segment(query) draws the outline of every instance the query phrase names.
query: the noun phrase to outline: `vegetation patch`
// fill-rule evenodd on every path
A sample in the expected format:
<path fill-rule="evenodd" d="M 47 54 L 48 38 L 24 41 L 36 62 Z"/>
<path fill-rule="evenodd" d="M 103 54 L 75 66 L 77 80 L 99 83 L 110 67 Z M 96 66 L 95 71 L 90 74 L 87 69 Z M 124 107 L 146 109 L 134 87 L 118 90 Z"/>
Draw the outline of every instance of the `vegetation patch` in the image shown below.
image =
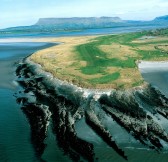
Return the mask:
<path fill-rule="evenodd" d="M 115 80 L 116 80 L 120 77 L 120 73 L 118 72 L 116 72 L 114 73 L 97 78 L 91 79 L 88 81 L 93 84 L 103 84 L 107 83 L 112 82 Z"/>
<path fill-rule="evenodd" d="M 168 60 L 168 29 L 162 29 L 165 31 L 159 30 L 148 32 L 144 31 L 144 32 L 131 33 L 114 35 L 96 36 L 89 36 L 56 38 L 51 41 L 63 42 L 63 44 L 58 45 L 45 50 L 39 51 L 35 54 L 31 56 L 31 59 L 36 62 L 41 64 L 45 70 L 51 72 L 55 76 L 60 79 L 66 80 L 78 85 L 83 86 L 87 88 L 92 88 L 93 86 L 96 88 L 109 88 L 124 89 L 139 86 L 143 84 L 143 79 L 138 69 L 137 64 L 138 60 L 157 61 L 161 61 Z"/>

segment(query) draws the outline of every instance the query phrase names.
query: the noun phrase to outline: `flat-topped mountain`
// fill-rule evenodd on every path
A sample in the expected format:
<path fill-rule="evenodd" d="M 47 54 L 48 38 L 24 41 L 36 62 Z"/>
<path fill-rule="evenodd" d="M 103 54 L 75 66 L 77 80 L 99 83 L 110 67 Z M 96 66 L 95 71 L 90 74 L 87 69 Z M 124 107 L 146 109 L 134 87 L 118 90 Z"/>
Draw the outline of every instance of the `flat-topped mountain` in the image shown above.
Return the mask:
<path fill-rule="evenodd" d="M 62 29 L 60 28 L 66 29 L 70 29 L 87 28 L 96 28 L 109 27 L 114 26 L 114 24 L 122 23 L 125 22 L 118 17 L 73 17 L 71 18 L 40 18 L 36 24 L 34 25 L 41 26 L 54 26 L 58 29 Z"/>
<path fill-rule="evenodd" d="M 122 22 L 124 21 L 120 19 L 122 18 L 116 17 L 74 17 L 70 18 L 40 18 L 36 24 L 37 25 L 49 25 L 47 24 L 54 25 L 64 25 L 68 23 L 69 24 L 81 24 L 85 25 L 92 24 L 100 24 L 104 23 L 104 24 L 112 22 L 114 23 L 115 22 Z"/>

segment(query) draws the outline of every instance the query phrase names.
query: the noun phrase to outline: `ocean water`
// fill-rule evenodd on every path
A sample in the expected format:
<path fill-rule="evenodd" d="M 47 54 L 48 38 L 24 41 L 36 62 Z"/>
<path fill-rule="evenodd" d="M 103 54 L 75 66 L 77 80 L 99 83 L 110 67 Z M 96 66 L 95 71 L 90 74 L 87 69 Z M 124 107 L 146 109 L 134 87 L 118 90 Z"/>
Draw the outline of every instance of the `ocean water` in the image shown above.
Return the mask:
<path fill-rule="evenodd" d="M 0 44 L 0 79 L 0 161 L 3 162 L 15 162 L 13 161 L 21 162 L 25 160 L 28 162 L 29 161 L 35 161 L 32 145 L 30 143 L 30 129 L 26 119 L 20 108 L 20 107 L 16 102 L 16 98 L 13 96 L 15 92 L 18 87 L 13 82 L 15 78 L 14 71 L 14 64 L 19 60 L 21 56 L 23 57 L 29 54 L 29 52 L 24 52 L 24 48 L 22 48 L 22 43 L 16 45 L 12 44 Z M 29 51 L 33 53 L 33 48 Z M 18 49 L 19 47 L 23 49 L 22 50 Z"/>
<path fill-rule="evenodd" d="M 15 69 L 17 64 L 19 60 L 31 54 L 37 50 L 50 46 L 52 44 L 38 43 L 1 43 L 0 46 L 0 162 L 37 162 L 42 160 L 37 158 L 36 157 L 31 142 L 30 131 L 30 127 L 26 117 L 22 111 L 21 106 L 16 103 L 16 99 L 14 95 L 20 88 L 14 81 L 16 78 L 15 73 Z M 47 155 L 43 154 L 45 159 L 62 159 L 62 158 L 66 159 L 61 152 L 58 147 L 54 144 L 56 143 L 55 139 L 52 135 L 52 133 L 50 133 L 49 137 L 47 142 L 52 144 L 49 149 L 50 150 L 46 149 Z M 61 153 L 55 153 L 55 149 L 56 151 Z M 53 160 L 48 160 L 51 161 Z"/>
<path fill-rule="evenodd" d="M 158 28 L 163 28 L 167 27 L 167 23 L 163 24 L 152 25 L 138 26 L 139 25 L 132 26 L 128 26 L 108 28 L 88 29 L 67 31 L 61 31 L 50 33 L 52 32 L 47 32 L 41 33 L 43 32 L 31 33 L 23 33 L 17 34 L 17 35 L 12 33 L 6 34 L 0 34 L 0 38 L 5 38 L 26 37 L 36 38 L 39 37 L 52 37 L 69 36 L 73 36 L 90 35 L 108 34 L 124 33 L 133 32 L 135 32 L 145 30 L 150 30 Z"/>

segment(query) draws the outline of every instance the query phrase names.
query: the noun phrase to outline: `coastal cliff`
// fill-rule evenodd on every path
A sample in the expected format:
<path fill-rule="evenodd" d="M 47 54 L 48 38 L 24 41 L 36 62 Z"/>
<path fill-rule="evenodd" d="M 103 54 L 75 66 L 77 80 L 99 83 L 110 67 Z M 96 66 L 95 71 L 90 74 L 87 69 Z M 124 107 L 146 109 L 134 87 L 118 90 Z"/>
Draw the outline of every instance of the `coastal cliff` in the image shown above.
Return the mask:
<path fill-rule="evenodd" d="M 64 152 L 67 155 L 74 161 L 80 161 L 81 157 L 88 161 L 96 161 L 96 156 L 94 152 L 94 145 L 90 142 L 80 138 L 77 133 L 75 127 L 76 122 L 85 119 L 86 123 L 107 145 L 113 149 L 125 160 L 129 159 L 125 153 L 123 148 L 115 140 L 107 124 L 107 117 L 113 119 L 120 126 L 124 129 L 133 137 L 146 148 L 153 149 L 159 151 L 164 150 L 165 142 L 167 145 L 168 139 L 168 135 L 160 119 L 164 118 L 168 119 L 168 99 L 155 88 L 148 84 L 147 84 L 142 87 L 138 87 L 126 90 L 107 90 L 85 89 L 55 78 L 49 73 L 42 70 L 41 66 L 33 62 L 26 58 L 17 66 L 16 74 L 18 77 L 18 83 L 23 87 L 23 91 L 18 94 L 17 101 L 21 103 L 23 112 L 26 114 L 30 124 L 32 132 L 32 142 L 36 151 L 38 156 L 41 156 L 46 146 L 44 140 L 47 135 L 47 128 L 48 124 L 52 123 L 54 132 L 57 138 L 57 143 Z"/>

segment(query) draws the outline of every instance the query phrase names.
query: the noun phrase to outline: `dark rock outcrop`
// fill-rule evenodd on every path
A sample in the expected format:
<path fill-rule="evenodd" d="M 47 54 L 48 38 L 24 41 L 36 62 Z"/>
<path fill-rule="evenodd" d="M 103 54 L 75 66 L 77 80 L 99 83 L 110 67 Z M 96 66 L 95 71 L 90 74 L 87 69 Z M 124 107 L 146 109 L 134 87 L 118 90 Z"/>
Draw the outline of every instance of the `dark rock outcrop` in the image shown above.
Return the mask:
<path fill-rule="evenodd" d="M 46 138 L 47 126 L 47 122 L 48 122 L 50 117 L 50 113 L 48 112 L 46 107 L 42 105 L 41 105 L 30 104 L 22 106 L 23 113 L 24 112 L 28 119 L 31 127 L 31 140 L 35 149 L 37 156 L 40 157 L 43 153 L 46 146 L 44 142 L 45 138 Z"/>
<path fill-rule="evenodd" d="M 46 146 L 45 141 L 48 123 L 52 122 L 53 130 L 56 136 L 58 146 L 63 150 L 66 155 L 70 157 L 74 161 L 79 161 L 82 159 L 91 162 L 96 160 L 94 152 L 94 145 L 91 143 L 79 137 L 76 132 L 75 127 L 76 122 L 82 118 L 85 118 L 86 122 L 99 137 L 109 146 L 116 151 L 117 154 L 127 160 L 127 157 L 122 149 L 113 138 L 113 136 L 108 129 L 103 123 L 104 118 L 98 115 L 98 111 L 103 113 L 113 119 L 122 127 L 136 139 L 146 147 L 159 151 L 163 149 L 163 145 L 161 141 L 168 142 L 168 135 L 157 118 L 155 116 L 159 114 L 166 118 L 168 115 L 168 99 L 155 88 L 148 85 L 147 86 L 130 90 L 120 91 L 113 90 L 109 93 L 102 92 L 102 94 L 92 90 L 84 90 L 59 80 L 52 78 L 49 74 L 42 71 L 39 66 L 26 59 L 21 63 L 20 63 L 16 71 L 18 78 L 18 83 L 24 88 L 23 92 L 19 93 L 17 100 L 18 103 L 22 104 L 22 109 L 29 121 L 31 128 L 31 138 L 37 155 L 41 156 Z"/>
<path fill-rule="evenodd" d="M 27 97 L 17 97 L 17 101 L 23 105 L 22 108 L 23 111 L 26 115 L 29 121 L 31 128 L 31 140 L 35 149 L 37 156 L 41 156 L 46 146 L 44 142 L 46 137 L 47 127 L 47 122 L 49 122 L 49 118 L 46 117 L 46 111 L 44 111 L 44 107 L 48 106 L 48 114 L 52 113 L 51 117 L 53 125 L 53 129 L 56 135 L 58 145 L 63 149 L 64 153 L 68 155 L 74 161 L 80 161 L 80 155 L 85 159 L 90 162 L 94 161 L 94 153 L 92 144 L 81 139 L 77 135 L 74 126 L 75 119 L 73 116 L 78 110 L 77 105 L 68 100 L 64 97 L 58 96 L 54 90 L 47 87 L 43 83 L 43 77 L 36 77 L 26 64 L 20 64 L 17 69 L 18 83 L 25 89 L 24 93 L 34 92 L 33 93 L 36 97 L 36 104 L 29 103 Z M 29 73 L 29 75 L 26 74 Z"/>

